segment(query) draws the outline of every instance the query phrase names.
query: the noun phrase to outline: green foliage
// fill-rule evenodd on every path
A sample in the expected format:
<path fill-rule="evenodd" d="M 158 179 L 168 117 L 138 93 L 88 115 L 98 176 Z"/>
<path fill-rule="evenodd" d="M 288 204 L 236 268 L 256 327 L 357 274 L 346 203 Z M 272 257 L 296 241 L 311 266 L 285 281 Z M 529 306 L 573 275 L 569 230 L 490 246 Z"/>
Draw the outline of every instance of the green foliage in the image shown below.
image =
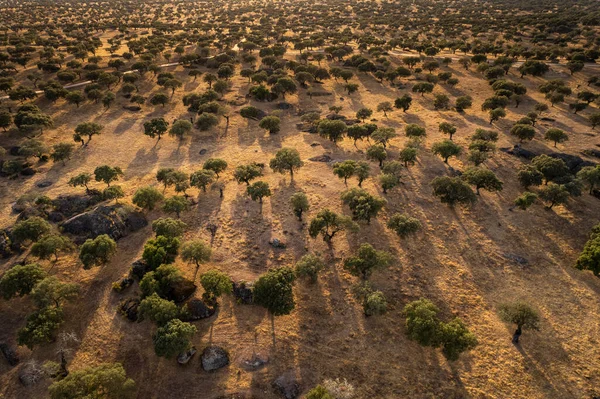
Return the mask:
<path fill-rule="evenodd" d="M 335 397 L 330 394 L 322 385 L 317 385 L 317 386 L 313 388 L 307 393 L 306 398 L 307 399 L 335 399 Z"/>
<path fill-rule="evenodd" d="M 141 301 L 139 307 L 139 313 L 141 317 L 148 319 L 160 326 L 164 325 L 171 320 L 178 318 L 180 314 L 180 310 L 173 301 L 160 298 L 155 292 L 152 295 L 148 296 Z"/>
<path fill-rule="evenodd" d="M 280 130 L 281 121 L 279 117 L 275 116 L 267 116 L 263 118 L 260 121 L 258 126 L 265 130 L 269 131 L 270 134 L 275 134 L 279 132 Z"/>
<path fill-rule="evenodd" d="M 70 186 L 75 187 L 82 186 L 86 188 L 86 191 L 89 191 L 88 185 L 91 180 L 91 174 L 87 173 L 81 173 L 78 175 L 73 177 L 69 180 L 67 184 Z"/>
<path fill-rule="evenodd" d="M 355 255 L 344 260 L 344 268 L 353 275 L 359 277 L 364 280 L 368 279 L 374 270 L 385 267 L 391 262 L 391 255 L 384 251 L 375 250 L 369 243 L 363 243 L 359 248 Z"/>
<path fill-rule="evenodd" d="M 212 183 L 214 182 L 217 176 L 213 170 L 207 169 L 201 169 L 191 174 L 190 178 L 190 182 L 191 186 L 195 187 L 203 190 L 201 191 L 206 192 L 206 188 Z"/>
<path fill-rule="evenodd" d="M 156 236 L 163 236 L 169 238 L 177 238 L 182 236 L 187 226 L 184 222 L 180 220 L 166 217 L 168 218 L 161 218 L 157 219 L 152 222 L 152 229 Z"/>
<path fill-rule="evenodd" d="M 230 294 L 232 291 L 232 281 L 228 275 L 220 271 L 215 269 L 211 269 L 201 275 L 200 282 L 205 291 L 205 295 L 202 296 L 210 300 L 217 298 L 224 294 Z"/>
<path fill-rule="evenodd" d="M 31 263 L 24 265 L 16 265 L 6 271 L 0 279 L 0 293 L 4 299 L 8 300 L 16 296 L 20 297 L 29 294 L 38 283 L 39 282 L 46 277 L 46 273 L 40 265 L 35 263 Z"/>
<path fill-rule="evenodd" d="M 53 150 L 50 155 L 51 159 L 55 162 L 62 162 L 64 166 L 66 160 L 70 159 L 75 145 L 68 143 L 58 143 L 53 146 Z"/>
<path fill-rule="evenodd" d="M 270 160 L 269 166 L 273 171 L 284 174 L 284 173 L 289 172 L 292 178 L 295 170 L 296 171 L 305 164 L 303 162 L 300 158 L 298 150 L 290 148 L 283 148 L 278 150 L 274 158 Z"/>
<path fill-rule="evenodd" d="M 431 183 L 434 190 L 434 195 L 440 198 L 441 202 L 453 206 L 456 204 L 463 204 L 465 205 L 470 204 L 476 201 L 476 196 L 468 184 L 459 177 L 440 176 L 435 178 Z"/>
<path fill-rule="evenodd" d="M 64 320 L 62 308 L 48 307 L 38 310 L 31 314 L 27 318 L 26 325 L 17 332 L 17 341 L 18 345 L 22 346 L 24 345 L 31 349 L 38 345 L 51 342 L 55 339 L 56 332 L 63 322 Z"/>
<path fill-rule="evenodd" d="M 520 183 L 525 189 L 531 186 L 538 186 L 543 183 L 544 175 L 536 168 L 532 165 L 526 165 L 519 169 L 517 176 Z"/>
<path fill-rule="evenodd" d="M 309 228 L 309 234 L 312 238 L 316 238 L 320 234 L 322 235 L 325 242 L 330 243 L 334 236 L 339 232 L 347 229 L 351 231 L 356 231 L 359 227 L 350 218 L 342 215 L 339 215 L 326 208 L 320 211 L 311 221 Z"/>
<path fill-rule="evenodd" d="M 331 120 L 325 119 L 320 121 L 318 127 L 318 134 L 323 137 L 328 139 L 333 142 L 336 143 L 342 140 L 344 135 L 348 129 L 347 125 L 341 120 Z"/>
<path fill-rule="evenodd" d="M 507 303 L 500 305 L 498 312 L 501 320 L 507 323 L 516 324 L 519 329 L 526 328 L 526 329 L 537 330 L 539 329 L 539 320 L 540 320 L 538 312 L 525 302 L 521 301 L 517 301 L 512 303 Z"/>
<path fill-rule="evenodd" d="M 164 118 L 154 118 L 149 121 L 144 122 L 143 126 L 144 128 L 144 134 L 152 138 L 157 137 L 159 141 L 163 134 L 167 132 L 169 124 L 165 120 Z"/>
<path fill-rule="evenodd" d="M 371 145 L 367 150 L 366 155 L 367 159 L 372 160 L 378 161 L 379 162 L 379 166 L 382 167 L 383 165 L 383 161 L 387 158 L 387 154 L 386 149 L 382 146 L 384 145 Z"/>
<path fill-rule="evenodd" d="M 372 217 L 376 217 L 380 210 L 382 209 L 386 202 L 383 198 L 369 194 L 368 192 L 360 188 L 353 188 L 346 191 L 341 194 L 341 198 L 343 203 L 349 206 L 354 220 L 363 220 L 369 223 Z"/>
<path fill-rule="evenodd" d="M 183 277 L 179 269 L 172 265 L 164 264 L 159 266 L 156 270 L 146 273 L 140 282 L 140 289 L 142 293 L 142 298 L 156 293 L 163 298 L 167 297 L 171 290 L 172 284 L 182 280 Z"/>
<path fill-rule="evenodd" d="M 297 192 L 290 197 L 290 200 L 294 214 L 301 222 L 303 212 L 307 211 L 310 207 L 307 196 L 302 192 Z"/>
<path fill-rule="evenodd" d="M 263 169 L 259 164 L 254 163 L 247 165 L 241 165 L 237 166 L 234 172 L 234 179 L 239 183 L 245 182 L 248 186 L 252 180 L 263 175 Z"/>
<path fill-rule="evenodd" d="M 247 193 L 253 201 L 257 200 L 262 204 L 264 197 L 268 197 L 272 195 L 272 193 L 269 187 L 268 183 L 262 181 L 258 181 L 253 183 L 247 187 Z"/>
<path fill-rule="evenodd" d="M 47 221 L 42 218 L 37 216 L 34 216 L 18 222 L 13 226 L 12 236 L 16 243 L 23 243 L 29 241 L 34 242 L 38 241 L 41 237 L 50 233 L 51 229 L 51 225 Z"/>
<path fill-rule="evenodd" d="M 110 258 L 116 251 L 117 246 L 115 241 L 109 236 L 105 234 L 102 234 L 93 239 L 88 239 L 80 246 L 79 258 L 82 262 L 86 270 L 93 266 L 97 266 L 107 264 Z"/>
<path fill-rule="evenodd" d="M 371 134 L 371 138 L 375 141 L 375 143 L 383 145 L 385 149 L 386 148 L 389 141 L 398 135 L 395 133 L 395 129 L 391 128 L 378 128 Z"/>
<path fill-rule="evenodd" d="M 163 195 L 160 191 L 153 187 L 149 186 L 140 188 L 136 191 L 132 199 L 133 203 L 141 208 L 149 210 L 153 210 L 157 203 L 164 199 Z"/>
<path fill-rule="evenodd" d="M 219 121 L 218 117 L 215 115 L 211 113 L 205 113 L 207 112 L 200 114 L 196 122 L 196 126 L 198 129 L 202 131 L 206 131 L 215 126 L 218 125 Z"/>
<path fill-rule="evenodd" d="M 399 156 L 399 160 L 404 163 L 404 166 L 408 168 L 409 165 L 414 165 L 416 161 L 417 157 L 417 149 L 412 147 L 407 146 L 400 151 L 398 155 Z"/>
<path fill-rule="evenodd" d="M 391 216 L 387 223 L 387 227 L 394 231 L 400 238 L 405 238 L 421 229 L 421 224 L 419 220 L 415 218 L 409 216 L 405 214 L 396 213 Z"/>
<path fill-rule="evenodd" d="M 309 279 L 313 283 L 317 282 L 318 273 L 324 269 L 325 265 L 321 258 L 316 255 L 312 254 L 307 254 L 298 260 L 295 266 L 295 272 L 298 277 L 305 277 Z"/>
<path fill-rule="evenodd" d="M 565 185 L 561 185 L 553 183 L 549 183 L 548 185 L 543 187 L 539 192 L 539 197 L 542 201 L 547 202 L 546 209 L 552 209 L 555 205 L 559 205 L 566 204 L 570 195 L 568 190 Z"/>
<path fill-rule="evenodd" d="M 437 316 L 439 309 L 430 301 L 424 298 L 422 298 L 406 305 L 404 309 L 404 315 L 406 318 L 406 332 L 409 338 L 416 341 L 421 345 L 426 346 L 435 346 L 437 339 L 439 321 Z"/>
<path fill-rule="evenodd" d="M 89 143 L 94 135 L 99 135 L 104 127 L 99 124 L 91 122 L 86 122 L 77 125 L 75 129 L 75 134 L 81 136 L 88 136 L 88 142 L 85 144 L 89 144 Z"/>
<path fill-rule="evenodd" d="M 452 141 L 447 139 L 440 142 L 437 142 L 432 145 L 432 152 L 437 155 L 438 155 L 443 159 L 445 163 L 448 163 L 448 159 L 453 156 L 458 156 L 462 151 L 461 147 Z"/>
<path fill-rule="evenodd" d="M 182 139 L 192 130 L 193 126 L 191 122 L 187 120 L 177 120 L 173 122 L 173 123 L 169 131 L 169 135 Z"/>
<path fill-rule="evenodd" d="M 532 125 L 526 124 L 516 124 L 511 128 L 510 133 L 518 138 L 522 142 L 525 140 L 532 140 L 535 136 L 535 130 Z"/>
<path fill-rule="evenodd" d="M 211 248 L 204 241 L 200 240 L 191 240 L 193 241 L 188 241 L 183 244 L 181 250 L 181 255 L 184 260 L 190 262 L 194 262 L 197 267 L 201 264 L 209 261 L 211 256 Z"/>
<path fill-rule="evenodd" d="M 425 137 L 426 135 L 426 129 L 416 124 L 407 124 L 405 127 L 405 133 L 407 137 Z"/>
<path fill-rule="evenodd" d="M 458 360 L 460 353 L 472 349 L 477 346 L 478 342 L 475 336 L 464 324 L 461 319 L 456 318 L 448 323 L 440 322 L 438 329 L 438 336 L 437 338 L 442 348 L 442 352 L 447 360 L 454 361 Z"/>
<path fill-rule="evenodd" d="M 189 208 L 189 204 L 187 200 L 184 196 L 173 196 L 165 200 L 163 207 L 163 211 L 170 213 L 175 213 L 179 219 L 181 213 Z"/>
<path fill-rule="evenodd" d="M 590 189 L 589 192 L 591 195 L 596 187 L 600 186 L 600 164 L 595 166 L 586 166 L 581 169 L 577 174 L 577 178 L 588 185 Z"/>
<path fill-rule="evenodd" d="M 529 208 L 535 201 L 538 197 L 537 194 L 530 192 L 524 192 L 514 201 L 514 205 L 518 207 L 523 210 L 525 210 Z"/>
<path fill-rule="evenodd" d="M 580 255 L 577 260 L 575 267 L 580 270 L 589 270 L 593 272 L 595 276 L 600 277 L 600 223 L 593 228 L 590 238 L 586 243 Z"/>
<path fill-rule="evenodd" d="M 161 265 L 171 263 L 175 260 L 180 244 L 179 238 L 160 236 L 158 236 L 154 239 L 150 239 L 145 243 L 142 258 L 153 271 Z"/>
<path fill-rule="evenodd" d="M 365 316 L 369 316 L 378 315 L 384 314 L 387 310 L 387 301 L 384 295 L 381 291 L 375 291 L 366 296 L 363 303 L 363 308 Z"/>
<path fill-rule="evenodd" d="M 104 364 L 70 372 L 66 377 L 60 380 L 56 380 L 48 387 L 51 399 L 97 398 L 100 392 L 102 398 L 111 399 L 126 399 L 135 397 L 135 382 L 126 376 L 126 372 L 120 363 Z"/>
<path fill-rule="evenodd" d="M 223 172 L 227 167 L 228 165 L 226 161 L 222 159 L 218 158 L 208 158 L 203 165 L 203 169 L 212 171 L 216 174 L 217 180 L 219 177 L 219 173 Z"/>
<path fill-rule="evenodd" d="M 356 161 L 352 160 L 346 160 L 344 161 L 335 163 L 333 166 L 333 173 L 340 178 L 344 178 L 344 184 L 347 184 L 347 179 L 353 176 L 357 165 Z"/>
<path fill-rule="evenodd" d="M 79 293 L 79 285 L 72 283 L 67 283 L 61 282 L 56 276 L 51 276 L 45 278 L 38 283 L 31 292 L 30 295 L 34 302 L 40 309 L 52 306 L 59 308 L 62 306 L 63 301 L 71 300 L 77 297 Z"/>
<path fill-rule="evenodd" d="M 32 255 L 41 259 L 48 259 L 53 256 L 54 256 L 57 261 L 59 252 L 66 252 L 74 248 L 73 242 L 66 237 L 59 235 L 55 234 L 51 234 L 43 237 L 37 242 L 32 245 L 31 252 Z"/>
<path fill-rule="evenodd" d="M 254 302 L 259 305 L 265 307 L 272 315 L 276 316 L 289 314 L 294 309 L 295 305 L 292 288 L 295 280 L 295 276 L 293 270 L 288 267 L 281 267 L 270 270 L 259 277 L 254 286 Z"/>
<path fill-rule="evenodd" d="M 479 195 L 479 190 L 484 189 L 491 192 L 496 191 L 501 191 L 503 187 L 503 182 L 501 182 L 491 170 L 483 168 L 477 167 L 470 167 L 463 173 L 462 178 L 467 182 L 472 185 L 476 186 L 476 194 Z"/>
<path fill-rule="evenodd" d="M 382 188 L 384 194 L 386 194 L 389 190 L 394 188 L 400 184 L 400 179 L 397 175 L 384 173 L 379 176 L 379 182 Z"/>
<path fill-rule="evenodd" d="M 99 182 L 101 181 L 110 186 L 110 183 L 119 180 L 119 177 L 123 176 L 123 170 L 119 167 L 113 167 L 106 165 L 101 165 L 103 166 L 96 167 L 94 171 L 95 180 Z"/>
<path fill-rule="evenodd" d="M 156 355 L 160 357 L 171 358 L 190 349 L 191 344 L 190 340 L 197 331 L 196 327 L 190 323 L 184 322 L 178 319 L 169 320 L 164 326 L 159 327 L 153 337 L 154 347 Z"/>
<path fill-rule="evenodd" d="M 531 165 L 541 172 L 544 177 L 546 184 L 551 181 L 555 179 L 561 178 L 565 176 L 570 172 L 566 164 L 563 160 L 558 158 L 554 158 L 544 154 L 543 154 L 536 157 L 532 159 Z"/>

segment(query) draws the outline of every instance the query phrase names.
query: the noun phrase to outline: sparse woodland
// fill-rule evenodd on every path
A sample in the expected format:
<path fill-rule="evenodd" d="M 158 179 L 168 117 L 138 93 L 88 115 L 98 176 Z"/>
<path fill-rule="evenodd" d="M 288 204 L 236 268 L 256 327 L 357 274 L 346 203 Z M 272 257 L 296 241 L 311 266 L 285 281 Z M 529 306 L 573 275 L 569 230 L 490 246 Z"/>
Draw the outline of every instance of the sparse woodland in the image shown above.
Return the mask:
<path fill-rule="evenodd" d="M 105 1 L 0 1 L 0 398 L 297 398 L 320 399 L 405 398 L 600 398 L 600 132 L 600 4 L 595 1 L 341 1 Z"/>

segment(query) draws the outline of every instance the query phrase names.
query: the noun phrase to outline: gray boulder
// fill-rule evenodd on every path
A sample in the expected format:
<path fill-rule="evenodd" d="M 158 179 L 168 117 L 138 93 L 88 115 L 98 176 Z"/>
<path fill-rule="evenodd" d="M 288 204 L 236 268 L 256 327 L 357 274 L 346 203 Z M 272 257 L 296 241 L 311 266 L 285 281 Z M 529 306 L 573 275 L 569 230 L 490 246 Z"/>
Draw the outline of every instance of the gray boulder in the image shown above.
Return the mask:
<path fill-rule="evenodd" d="M 210 317 L 215 313 L 215 309 L 208 306 L 200 299 L 192 299 L 186 304 L 188 317 L 187 316 L 187 320 L 191 321 L 195 321 L 203 319 Z"/>
<path fill-rule="evenodd" d="M 294 371 L 290 370 L 277 378 L 272 384 L 285 399 L 295 399 L 299 397 L 300 393 L 300 385 L 298 382 Z"/>
<path fill-rule="evenodd" d="M 205 371 L 214 371 L 223 367 L 227 366 L 229 363 L 229 356 L 227 352 L 222 348 L 218 346 L 212 346 L 206 347 L 202 354 L 201 359 L 202 366 Z"/>
<path fill-rule="evenodd" d="M 91 211 L 80 214 L 69 219 L 62 223 L 62 227 L 64 232 L 75 236 L 74 241 L 79 244 L 83 243 L 86 239 L 94 238 L 105 233 L 115 240 L 122 238 L 133 232 L 145 227 L 148 223 L 144 215 L 133 208 L 125 205 L 114 205 L 110 206 L 102 205 Z"/>
<path fill-rule="evenodd" d="M 187 352 L 185 352 L 180 354 L 177 358 L 178 363 L 182 365 L 187 364 L 195 354 L 197 351 L 195 347 L 190 348 Z"/>
<path fill-rule="evenodd" d="M 10 366 L 16 366 L 19 362 L 19 358 L 15 349 L 15 348 L 12 347 L 5 343 L 0 343 L 0 351 Z"/>

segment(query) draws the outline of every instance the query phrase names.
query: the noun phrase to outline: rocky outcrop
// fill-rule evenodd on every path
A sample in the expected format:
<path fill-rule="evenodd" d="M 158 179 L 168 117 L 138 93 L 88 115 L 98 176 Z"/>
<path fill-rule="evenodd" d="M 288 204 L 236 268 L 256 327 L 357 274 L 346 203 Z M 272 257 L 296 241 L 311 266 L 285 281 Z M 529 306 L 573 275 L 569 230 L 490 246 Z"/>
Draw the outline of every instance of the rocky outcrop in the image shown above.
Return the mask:
<path fill-rule="evenodd" d="M 290 370 L 277 378 L 273 383 L 273 385 L 282 396 L 283 398 L 288 399 L 295 399 L 299 397 L 300 393 L 300 385 L 297 380 L 296 376 L 293 370 Z"/>
<path fill-rule="evenodd" d="M 16 366 L 19 362 L 19 358 L 17 354 L 16 349 L 5 343 L 0 343 L 0 351 L 10 366 Z"/>
<path fill-rule="evenodd" d="M 87 239 L 94 238 L 105 233 L 115 240 L 122 238 L 133 232 L 145 227 L 148 223 L 144 215 L 133 208 L 125 205 L 119 205 L 107 206 L 103 205 L 95 208 L 94 210 L 80 214 L 69 219 L 62 223 L 62 227 L 64 232 L 75 236 L 74 241 L 79 244 L 83 243 Z"/>
<path fill-rule="evenodd" d="M 245 304 L 253 304 L 253 291 L 252 286 L 245 282 L 233 282 L 232 284 L 233 290 L 233 294 L 236 299 L 238 303 Z"/>
<path fill-rule="evenodd" d="M 186 321 L 195 321 L 203 319 L 210 317 L 215 313 L 215 309 L 206 305 L 202 300 L 198 299 L 191 299 L 186 305 Z"/>
<path fill-rule="evenodd" d="M 229 356 L 227 352 L 222 348 L 218 346 L 212 346 L 206 347 L 203 352 L 201 358 L 202 368 L 206 371 L 214 371 L 226 366 L 229 364 Z"/>

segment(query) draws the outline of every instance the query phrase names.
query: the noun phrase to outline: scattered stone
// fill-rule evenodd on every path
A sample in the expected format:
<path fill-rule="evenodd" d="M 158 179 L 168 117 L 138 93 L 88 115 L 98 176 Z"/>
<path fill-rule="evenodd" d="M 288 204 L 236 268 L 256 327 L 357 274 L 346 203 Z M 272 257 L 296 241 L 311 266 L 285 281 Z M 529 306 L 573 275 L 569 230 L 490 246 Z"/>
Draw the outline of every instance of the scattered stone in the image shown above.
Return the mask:
<path fill-rule="evenodd" d="M 312 147 L 322 146 L 321 145 L 321 144 L 317 142 L 314 142 L 309 145 Z"/>
<path fill-rule="evenodd" d="M 32 217 L 39 217 L 46 218 L 47 216 L 46 212 L 42 209 L 39 208 L 35 206 L 28 205 L 23 208 L 23 209 L 19 214 L 17 218 L 18 221 L 25 220 Z"/>
<path fill-rule="evenodd" d="M 180 354 L 177 358 L 178 363 L 182 365 L 187 364 L 195 354 L 197 351 L 195 347 L 191 347 L 188 351 L 185 352 Z"/>
<path fill-rule="evenodd" d="M 41 181 L 36 184 L 37 187 L 40 188 L 45 188 L 50 186 L 54 183 L 52 181 L 44 180 L 46 181 Z"/>
<path fill-rule="evenodd" d="M 98 190 L 90 190 L 90 192 L 82 195 L 76 195 L 58 196 L 56 199 L 52 200 L 52 206 L 54 207 L 55 211 L 61 213 L 64 217 L 68 218 L 84 212 L 89 208 L 97 204 L 103 200 L 101 192 Z"/>
<path fill-rule="evenodd" d="M 286 248 L 286 244 L 277 238 L 275 238 L 270 241 L 269 242 L 270 245 L 275 248 L 281 249 Z"/>
<path fill-rule="evenodd" d="M 294 371 L 290 370 L 277 378 L 273 383 L 273 385 L 285 399 L 295 399 L 299 397 L 300 391 L 300 386 L 298 382 Z"/>
<path fill-rule="evenodd" d="M 4 343 L 0 343 L 0 350 L 10 366 L 16 366 L 19 362 L 19 358 L 15 349 L 9 346 L 8 344 Z"/>
<path fill-rule="evenodd" d="M 539 119 L 542 121 L 551 122 L 555 122 L 556 120 L 552 118 L 547 117 L 543 117 Z"/>
<path fill-rule="evenodd" d="M 316 156 L 308 159 L 311 161 L 316 162 L 323 162 L 327 163 L 332 161 L 333 160 L 329 155 L 323 154 L 324 155 Z"/>
<path fill-rule="evenodd" d="M 458 177 L 462 175 L 463 173 L 461 170 L 453 168 L 454 167 L 450 166 L 448 167 L 448 171 L 450 175 L 450 176 L 454 177 Z"/>
<path fill-rule="evenodd" d="M 248 358 L 243 358 L 240 362 L 240 366 L 244 369 L 248 371 L 255 371 L 259 369 L 269 362 L 269 357 L 265 355 L 258 353 L 253 352 Z"/>
<path fill-rule="evenodd" d="M 23 169 L 22 169 L 20 173 L 24 176 L 31 176 L 35 174 L 36 172 L 36 170 L 31 167 L 27 167 Z"/>
<path fill-rule="evenodd" d="M 74 240 L 77 244 L 82 244 L 87 238 L 94 238 L 105 233 L 115 240 L 122 238 L 133 232 L 145 227 L 148 223 L 144 215 L 140 212 L 136 211 L 133 207 L 119 204 L 119 205 L 106 206 L 104 205 L 96 207 L 94 210 L 77 215 L 62 223 L 63 231 L 76 236 Z"/>
<path fill-rule="evenodd" d="M 140 298 L 129 298 L 122 301 L 119 306 L 119 309 L 122 314 L 127 317 L 128 320 L 133 321 L 137 321 L 139 316 L 138 311 L 140 303 Z"/>
<path fill-rule="evenodd" d="M 18 156 L 20 155 L 20 151 L 21 147 L 19 146 L 11 146 L 8 152 L 12 156 Z"/>
<path fill-rule="evenodd" d="M 215 309 L 208 306 L 200 299 L 192 299 L 186 304 L 187 310 L 187 321 L 195 321 L 203 319 L 210 317 L 215 314 Z"/>
<path fill-rule="evenodd" d="M 288 110 L 293 108 L 293 105 L 287 102 L 281 102 L 277 104 L 277 108 L 281 110 Z"/>
<path fill-rule="evenodd" d="M 586 155 L 591 156 L 598 158 L 600 158 L 600 150 L 592 149 L 587 149 L 589 150 L 585 150 L 582 152 Z"/>
<path fill-rule="evenodd" d="M 126 289 L 132 285 L 134 281 L 132 278 L 127 278 L 127 277 L 121 279 L 113 284 L 113 289 L 118 292 L 121 292 Z"/>
<path fill-rule="evenodd" d="M 206 371 L 213 371 L 229 365 L 229 356 L 227 352 L 222 348 L 218 346 L 213 346 L 206 347 L 203 352 L 201 358 L 202 368 Z"/>
<path fill-rule="evenodd" d="M 57 223 L 61 222 L 65 219 L 64 215 L 58 212 L 54 211 L 53 211 L 48 214 L 47 218 L 50 222 Z"/>
<path fill-rule="evenodd" d="M 141 107 L 136 105 L 126 105 L 122 108 L 128 111 L 134 112 L 138 112 L 141 111 Z"/>
<path fill-rule="evenodd" d="M 518 264 L 524 266 L 528 264 L 529 263 L 527 259 L 517 255 L 508 253 L 504 253 L 503 256 L 504 257 L 509 260 L 513 261 Z"/>
<path fill-rule="evenodd" d="M 201 149 L 199 153 L 201 155 L 203 155 L 207 153 L 207 149 Z"/>
<path fill-rule="evenodd" d="M 539 154 L 536 153 L 532 151 L 524 149 L 518 144 L 511 148 L 513 149 L 504 147 L 505 148 L 500 148 L 500 150 L 511 155 L 524 158 L 530 160 L 539 155 Z"/>
<path fill-rule="evenodd" d="M 596 166 L 593 162 L 583 160 L 581 157 L 575 155 L 563 153 L 552 153 L 548 155 L 554 158 L 561 159 L 565 162 L 571 173 L 575 174 L 580 171 L 582 167 L 589 166 Z"/>
<path fill-rule="evenodd" d="M 333 93 L 324 91 L 315 91 L 310 95 L 313 97 L 318 97 L 329 96 L 333 95 Z M 316 83 L 318 83 L 317 81 Z"/>
<path fill-rule="evenodd" d="M 251 285 L 243 281 L 238 283 L 234 282 L 232 284 L 233 290 L 233 294 L 236 299 L 238 303 L 245 304 L 253 304 L 253 289 Z"/>
<path fill-rule="evenodd" d="M 334 113 L 326 115 L 326 118 L 329 120 L 341 120 L 345 121 L 347 118 L 343 115 L 338 114 Z"/>

